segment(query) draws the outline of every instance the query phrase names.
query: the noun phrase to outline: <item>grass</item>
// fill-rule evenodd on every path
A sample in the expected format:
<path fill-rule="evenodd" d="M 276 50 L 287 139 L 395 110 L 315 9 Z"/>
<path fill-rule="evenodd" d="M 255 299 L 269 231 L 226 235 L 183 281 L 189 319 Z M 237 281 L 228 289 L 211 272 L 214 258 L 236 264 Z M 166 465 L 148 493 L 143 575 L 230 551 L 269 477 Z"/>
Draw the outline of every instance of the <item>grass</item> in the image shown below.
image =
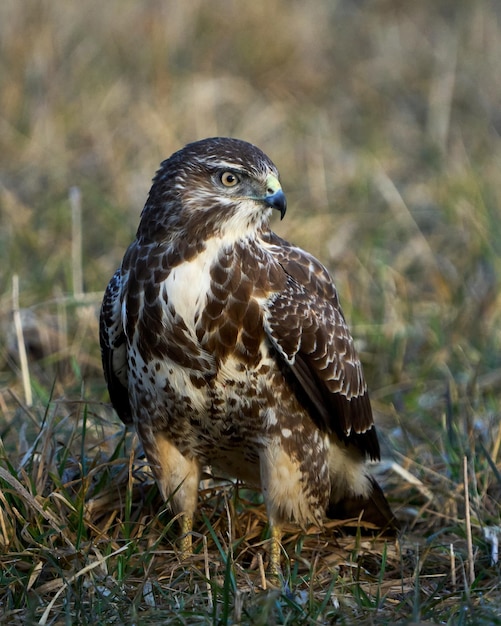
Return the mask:
<path fill-rule="evenodd" d="M 500 409 L 501 146 L 499 121 L 501 36 L 498 4 L 485 0 L 406 3 L 313 0 L 310 4 L 281 0 L 245 5 L 230 0 L 135 3 L 131 0 L 77 3 L 4 0 L 0 5 L 0 329 L 0 623 L 187 624 L 385 624 L 390 623 L 501 624 L 500 566 L 495 549 L 501 528 Z M 160 498 L 133 434 L 125 432 L 109 407 L 100 365 L 96 316 L 102 292 L 134 233 L 150 180 L 160 161 L 189 140 L 219 134 L 241 137 L 259 145 L 278 164 L 290 206 L 286 219 L 274 225 L 280 234 L 314 252 L 331 270 L 360 350 L 383 443 L 384 461 L 375 471 L 405 528 L 397 543 L 348 534 L 333 520 L 321 535 L 289 527 L 284 540 L 284 582 L 278 587 L 265 580 L 267 526 L 260 496 L 238 485 L 204 482 L 196 525 L 196 554 L 187 564 L 180 561 L 175 547 L 176 525 Z M 13 275 L 19 279 L 19 311 L 26 347 L 30 400 L 23 382 L 13 316 Z M 82 258 L 82 288 L 77 258 Z"/>

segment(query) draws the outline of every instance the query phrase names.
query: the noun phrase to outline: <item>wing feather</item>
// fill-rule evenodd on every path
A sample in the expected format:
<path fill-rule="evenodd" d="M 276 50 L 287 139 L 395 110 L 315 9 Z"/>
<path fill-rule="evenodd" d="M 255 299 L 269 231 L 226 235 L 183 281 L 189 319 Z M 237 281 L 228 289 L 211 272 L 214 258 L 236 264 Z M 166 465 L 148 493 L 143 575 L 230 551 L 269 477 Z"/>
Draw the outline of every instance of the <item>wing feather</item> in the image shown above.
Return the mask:
<path fill-rule="evenodd" d="M 120 418 L 126 424 L 132 424 L 132 416 L 128 393 L 128 385 L 127 380 L 128 372 L 126 338 L 123 328 L 121 312 L 121 295 L 122 283 L 121 273 L 118 269 L 107 286 L 102 303 L 100 315 L 100 341 L 102 361 L 105 378 L 112 404 Z"/>
<path fill-rule="evenodd" d="M 309 404 L 320 426 L 325 430 L 333 432 L 343 441 L 352 443 L 375 460 L 379 459 L 380 451 L 367 389 L 360 360 L 340 306 L 336 290 L 329 273 L 316 259 L 304 251 L 291 245 L 274 234 L 270 232 L 266 239 L 270 250 L 288 276 L 285 288 L 273 294 L 266 303 L 265 320 L 265 329 L 270 340 L 288 367 L 293 379 L 293 386 Z"/>

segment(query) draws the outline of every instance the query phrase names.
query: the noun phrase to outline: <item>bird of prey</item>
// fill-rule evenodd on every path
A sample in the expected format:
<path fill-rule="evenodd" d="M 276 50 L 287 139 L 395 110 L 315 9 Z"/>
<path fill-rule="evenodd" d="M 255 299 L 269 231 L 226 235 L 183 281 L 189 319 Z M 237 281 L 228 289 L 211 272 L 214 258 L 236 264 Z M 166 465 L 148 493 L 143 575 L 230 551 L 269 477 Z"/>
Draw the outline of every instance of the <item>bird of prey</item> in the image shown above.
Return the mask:
<path fill-rule="evenodd" d="M 380 450 L 361 364 L 339 303 L 337 292 L 329 273 L 314 256 L 284 240 L 270 230 L 269 219 L 275 209 L 283 219 L 287 206 L 276 166 L 260 149 L 242 140 L 217 137 L 191 143 L 161 163 L 142 212 L 136 237 L 105 291 L 100 318 L 100 339 L 104 372 L 112 403 L 122 421 L 135 426 L 163 497 L 181 517 L 183 554 L 191 552 L 191 532 L 202 468 L 207 466 L 262 489 L 271 531 L 270 569 L 279 571 L 281 527 L 286 520 L 322 526 L 326 513 L 361 517 L 382 527 L 396 522 L 378 483 L 369 475 L 366 459 L 379 460 Z"/>

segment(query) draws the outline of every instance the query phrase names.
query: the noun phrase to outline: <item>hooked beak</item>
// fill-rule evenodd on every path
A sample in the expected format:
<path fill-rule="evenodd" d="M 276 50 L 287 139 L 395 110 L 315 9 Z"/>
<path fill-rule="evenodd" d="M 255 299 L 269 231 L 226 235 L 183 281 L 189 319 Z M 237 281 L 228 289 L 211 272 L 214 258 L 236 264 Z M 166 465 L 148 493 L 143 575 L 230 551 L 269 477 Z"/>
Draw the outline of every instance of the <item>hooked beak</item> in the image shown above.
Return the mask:
<path fill-rule="evenodd" d="M 267 192 L 264 201 L 271 207 L 279 211 L 282 219 L 284 218 L 287 206 L 287 200 L 278 180 L 274 176 L 270 176 L 267 181 Z"/>

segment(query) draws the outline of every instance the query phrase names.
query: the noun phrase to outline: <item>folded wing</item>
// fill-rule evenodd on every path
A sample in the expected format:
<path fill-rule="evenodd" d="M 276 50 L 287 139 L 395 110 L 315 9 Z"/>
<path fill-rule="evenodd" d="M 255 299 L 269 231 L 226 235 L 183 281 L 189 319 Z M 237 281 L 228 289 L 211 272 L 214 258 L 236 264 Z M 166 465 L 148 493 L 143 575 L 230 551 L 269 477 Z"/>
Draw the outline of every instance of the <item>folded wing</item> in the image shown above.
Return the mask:
<path fill-rule="evenodd" d="M 271 297 L 267 302 L 265 316 L 265 329 L 270 340 L 291 373 L 292 386 L 309 409 L 320 428 L 335 433 L 340 440 L 354 444 L 374 461 L 379 459 L 380 451 L 367 389 L 360 361 L 341 309 L 335 287 L 326 269 L 311 255 L 270 233 L 268 237 L 269 249 L 281 265 L 287 276 L 286 287 Z"/>

